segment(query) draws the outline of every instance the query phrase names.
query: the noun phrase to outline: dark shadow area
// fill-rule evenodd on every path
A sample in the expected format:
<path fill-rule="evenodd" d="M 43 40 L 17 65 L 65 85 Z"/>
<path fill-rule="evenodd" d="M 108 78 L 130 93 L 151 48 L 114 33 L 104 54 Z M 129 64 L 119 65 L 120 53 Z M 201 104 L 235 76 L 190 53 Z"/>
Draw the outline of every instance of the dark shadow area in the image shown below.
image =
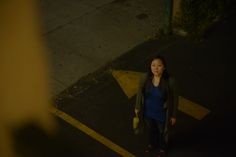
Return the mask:
<path fill-rule="evenodd" d="M 79 150 L 73 141 L 71 141 L 68 139 L 63 139 L 63 135 L 61 131 L 53 135 L 48 135 L 42 130 L 38 127 L 32 124 L 28 124 L 28 125 L 22 128 L 18 129 L 14 131 L 15 143 L 15 145 L 17 152 L 21 155 L 25 157 L 65 157 L 72 156 L 70 157 L 77 156 L 84 156 L 83 152 L 79 151 Z"/>

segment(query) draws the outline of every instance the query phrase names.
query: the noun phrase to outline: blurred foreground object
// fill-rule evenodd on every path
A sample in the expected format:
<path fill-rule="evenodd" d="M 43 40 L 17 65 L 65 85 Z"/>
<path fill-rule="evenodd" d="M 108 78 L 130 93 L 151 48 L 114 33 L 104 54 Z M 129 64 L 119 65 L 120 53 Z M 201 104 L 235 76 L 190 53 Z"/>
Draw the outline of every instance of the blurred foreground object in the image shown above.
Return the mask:
<path fill-rule="evenodd" d="M 34 123 L 48 132 L 52 131 L 55 125 L 54 124 L 53 118 L 50 114 L 50 94 L 48 68 L 45 54 L 46 50 L 43 45 L 41 36 L 39 18 L 36 1 L 32 0 L 9 0 L 5 1 L 0 1 L 0 101 L 0 157 L 13 157 L 14 155 L 12 144 L 13 144 L 11 132 L 13 128 L 21 127 L 29 123 Z"/>

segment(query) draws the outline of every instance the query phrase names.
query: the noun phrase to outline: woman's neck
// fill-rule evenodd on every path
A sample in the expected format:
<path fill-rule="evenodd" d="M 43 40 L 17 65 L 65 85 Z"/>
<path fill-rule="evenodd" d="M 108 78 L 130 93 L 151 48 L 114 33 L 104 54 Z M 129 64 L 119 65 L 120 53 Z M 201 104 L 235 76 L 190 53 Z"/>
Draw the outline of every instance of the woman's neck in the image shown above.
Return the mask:
<path fill-rule="evenodd" d="M 152 82 L 154 86 L 159 86 L 160 80 L 161 77 L 159 76 L 153 76 Z"/>
<path fill-rule="evenodd" d="M 161 76 L 162 75 L 154 75 L 153 78 L 155 80 L 160 80 Z"/>

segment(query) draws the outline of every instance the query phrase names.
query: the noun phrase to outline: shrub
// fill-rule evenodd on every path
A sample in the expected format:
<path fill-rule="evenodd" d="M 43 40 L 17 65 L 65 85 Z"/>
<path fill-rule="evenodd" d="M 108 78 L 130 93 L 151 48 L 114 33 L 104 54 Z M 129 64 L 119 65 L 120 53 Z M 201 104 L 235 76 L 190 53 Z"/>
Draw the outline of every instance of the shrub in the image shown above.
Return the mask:
<path fill-rule="evenodd" d="M 181 11 L 174 22 L 174 27 L 180 28 L 187 32 L 191 37 L 196 38 L 201 38 L 209 27 L 210 27 L 214 20 L 215 19 L 221 16 L 226 11 L 230 4 L 231 0 L 182 0 L 180 4 L 180 9 Z"/>

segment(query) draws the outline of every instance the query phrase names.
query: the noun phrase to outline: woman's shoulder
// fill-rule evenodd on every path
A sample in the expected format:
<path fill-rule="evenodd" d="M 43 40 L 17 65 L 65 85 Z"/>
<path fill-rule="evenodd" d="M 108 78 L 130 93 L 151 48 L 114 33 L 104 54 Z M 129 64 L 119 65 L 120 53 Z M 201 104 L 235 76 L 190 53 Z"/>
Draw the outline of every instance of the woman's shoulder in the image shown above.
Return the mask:
<path fill-rule="evenodd" d="M 174 76 L 169 74 L 168 78 L 168 82 L 171 84 L 175 82 L 175 77 Z"/>
<path fill-rule="evenodd" d="M 174 76 L 172 75 L 170 75 L 168 79 L 169 85 L 172 87 L 176 86 L 176 80 Z"/>
<path fill-rule="evenodd" d="M 140 76 L 139 84 L 142 86 L 144 85 L 148 77 L 148 74 L 146 73 L 142 73 Z"/>

